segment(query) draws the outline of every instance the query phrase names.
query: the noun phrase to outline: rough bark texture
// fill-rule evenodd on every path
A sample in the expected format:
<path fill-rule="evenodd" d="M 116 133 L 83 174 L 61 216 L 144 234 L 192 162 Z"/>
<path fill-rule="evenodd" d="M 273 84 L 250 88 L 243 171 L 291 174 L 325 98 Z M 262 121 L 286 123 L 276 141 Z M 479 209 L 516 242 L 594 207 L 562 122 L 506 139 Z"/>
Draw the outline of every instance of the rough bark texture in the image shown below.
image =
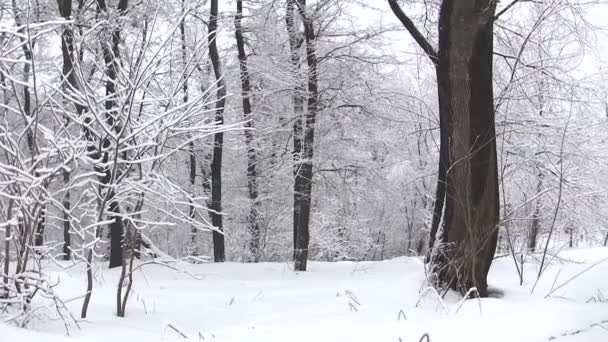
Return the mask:
<path fill-rule="evenodd" d="M 212 195 L 211 208 L 212 223 L 216 230 L 213 231 L 214 262 L 225 262 L 225 248 L 222 219 L 221 213 L 222 209 L 222 182 L 221 178 L 222 172 L 223 133 L 219 132 L 214 134 L 214 145 L 212 162 L 211 167 L 211 191 Z M 218 0 L 211 0 L 210 5 L 209 36 L 209 54 L 216 80 L 217 92 L 217 97 L 215 113 L 215 120 L 218 125 L 223 125 L 223 115 L 225 103 L 226 88 L 222 73 L 220 60 L 216 42 L 217 32 Z"/>
<path fill-rule="evenodd" d="M 250 210 L 247 218 L 248 228 L 251 238 L 249 246 L 252 257 L 252 261 L 258 262 L 261 255 L 261 234 L 260 230 L 258 209 L 259 205 L 258 200 L 258 193 L 259 195 L 257 176 L 257 153 L 254 138 L 254 119 L 252 115 L 252 108 L 250 96 L 251 92 L 250 79 L 247 63 L 247 56 L 245 51 L 242 24 L 243 8 L 243 4 L 242 0 L 237 0 L 237 11 L 235 17 L 235 32 L 240 70 L 241 82 L 241 89 L 243 113 L 245 121 L 245 141 L 247 148 L 247 172 L 248 194 L 250 201 Z"/>
<path fill-rule="evenodd" d="M 299 73 L 301 64 L 299 50 L 303 42 L 299 35 L 299 31 L 295 16 L 295 0 L 287 0 L 286 23 L 289 38 L 290 54 L 290 58 L 293 76 L 296 81 L 296 85 L 293 92 L 294 120 L 292 131 L 293 137 L 293 141 L 294 183 L 293 225 L 293 255 L 294 261 L 296 256 L 296 244 L 298 233 L 298 227 L 300 219 L 300 204 L 302 191 L 301 186 L 302 185 L 301 176 L 300 160 L 302 159 L 303 137 L 303 124 L 304 102 L 303 96 L 304 90 L 299 80 Z"/>
<path fill-rule="evenodd" d="M 444 258 L 435 258 L 435 266 L 440 282 L 463 293 L 476 286 L 480 296 L 487 296 L 487 276 L 495 251 L 497 239 L 497 226 L 499 215 L 499 199 L 492 82 L 493 20 L 496 4 L 491 0 L 444 0 L 441 7 L 440 18 L 438 79 L 440 103 L 445 103 L 449 111 L 447 126 L 449 140 L 448 149 L 447 191 L 444 217 L 445 223 L 444 235 L 446 243 L 442 246 Z"/>
<path fill-rule="evenodd" d="M 294 269 L 297 271 L 306 271 L 307 265 L 309 241 L 309 225 L 311 212 L 313 167 L 314 139 L 316 115 L 318 110 L 318 79 L 317 75 L 316 40 L 311 13 L 307 12 L 305 0 L 297 0 L 297 6 L 304 25 L 304 31 L 306 47 L 306 57 L 308 68 L 307 109 L 303 126 L 304 139 L 302 149 L 302 157 L 299 163 L 300 175 L 296 180 L 301 182 L 300 188 L 301 192 L 299 216 L 297 232 L 295 255 L 295 264 Z"/>

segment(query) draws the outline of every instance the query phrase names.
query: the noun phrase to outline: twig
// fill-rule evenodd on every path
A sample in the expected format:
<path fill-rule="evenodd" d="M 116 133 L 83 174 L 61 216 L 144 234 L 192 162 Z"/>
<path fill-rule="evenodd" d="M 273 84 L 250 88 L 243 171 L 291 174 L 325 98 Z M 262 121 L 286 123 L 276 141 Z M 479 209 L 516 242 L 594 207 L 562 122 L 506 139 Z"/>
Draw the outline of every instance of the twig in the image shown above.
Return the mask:
<path fill-rule="evenodd" d="M 166 327 L 171 329 L 177 333 L 183 338 L 188 339 L 189 337 L 184 333 L 172 324 L 173 323 L 167 322 L 166 325 Z"/>
<path fill-rule="evenodd" d="M 419 342 L 422 342 L 426 337 L 426 342 L 430 342 L 431 341 L 430 339 L 430 335 L 428 333 L 424 333 L 419 340 Z"/>
<path fill-rule="evenodd" d="M 588 271 L 604 262 L 608 260 L 608 256 L 594 263 L 580 272 L 570 278 L 566 281 L 549 292 L 545 297 L 546 298 L 548 297 L 556 291 L 562 288 L 568 284 L 572 281 Z"/>

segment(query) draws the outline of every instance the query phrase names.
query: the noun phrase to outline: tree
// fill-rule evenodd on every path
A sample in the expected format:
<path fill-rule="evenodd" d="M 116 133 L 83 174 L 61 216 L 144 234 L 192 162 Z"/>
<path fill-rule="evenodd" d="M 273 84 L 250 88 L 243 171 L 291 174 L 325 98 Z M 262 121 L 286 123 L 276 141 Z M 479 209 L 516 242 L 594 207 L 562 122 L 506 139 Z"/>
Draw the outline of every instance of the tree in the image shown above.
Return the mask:
<path fill-rule="evenodd" d="M 210 211 L 211 210 L 212 223 L 214 227 L 213 236 L 214 258 L 214 262 L 224 262 L 226 258 L 225 255 L 225 245 L 223 232 L 222 207 L 222 164 L 223 144 L 224 136 L 222 131 L 215 133 L 214 137 L 213 156 L 211 167 L 211 190 L 212 194 Z M 209 55 L 216 80 L 216 85 L 217 89 L 216 93 L 215 120 L 218 125 L 222 125 L 224 121 L 223 117 L 226 98 L 226 88 L 219 55 L 216 38 L 217 38 L 218 4 L 218 0 L 210 0 L 210 7 L 209 32 L 208 38 L 209 44 Z"/>
<path fill-rule="evenodd" d="M 292 153 L 293 159 L 293 172 L 294 176 L 293 201 L 293 257 L 296 261 L 297 241 L 301 212 L 302 180 L 301 169 L 298 164 L 302 158 L 303 141 L 302 131 L 304 107 L 303 88 L 299 79 L 293 90 L 293 94 L 292 99 L 293 103 L 294 119 L 292 128 L 293 142 L 293 149 Z M 295 15 L 295 0 L 287 0 L 285 19 L 289 42 L 291 69 L 294 77 L 298 79 L 300 75 L 299 71 L 301 66 L 299 51 L 303 43 L 297 23 Z"/>
<path fill-rule="evenodd" d="M 64 24 L 61 36 L 61 46 L 63 66 L 62 73 L 64 87 L 74 91 L 78 91 L 80 87 L 77 81 L 74 69 L 74 34 L 72 25 L 68 24 Z M 63 216 L 63 240 L 64 238 L 63 248 L 64 260 L 70 260 L 71 256 L 71 243 L 69 211 L 71 207 L 70 194 L 70 190 L 67 186 L 70 180 L 70 173 L 66 168 L 63 172 L 63 180 L 66 187 L 65 194 L 63 200 L 64 211 Z M 72 16 L 72 0 L 60 0 L 57 2 L 60 16 L 66 20 L 70 20 Z M 74 105 L 77 111 L 78 117 L 82 115 L 86 108 L 77 102 Z M 66 121 L 65 125 L 69 126 L 69 120 L 66 116 Z M 83 1 L 79 1 L 79 7 L 83 5 Z"/>
<path fill-rule="evenodd" d="M 301 191 L 298 214 L 299 213 L 296 238 L 295 261 L 295 265 L 294 269 L 297 271 L 306 271 L 307 266 L 309 242 L 309 227 L 311 212 L 312 197 L 313 167 L 315 125 L 319 99 L 318 86 L 316 49 L 315 45 L 316 41 L 315 31 L 313 25 L 313 13 L 307 9 L 305 0 L 296 0 L 296 4 L 304 26 L 304 35 L 306 47 L 306 59 L 308 68 L 307 97 L 307 106 L 302 129 L 303 130 L 302 155 L 300 159 L 296 164 L 296 169 L 300 170 L 295 180 L 297 189 Z"/>
<path fill-rule="evenodd" d="M 119 46 L 121 38 L 121 29 L 119 24 L 114 27 L 108 28 L 110 39 L 107 40 L 102 38 L 100 43 L 105 65 L 106 79 L 105 91 L 107 99 L 105 103 L 105 111 L 106 123 L 115 133 L 119 133 L 125 129 L 126 122 L 122 122 L 120 109 L 116 108 L 117 84 L 117 76 L 119 65 L 120 53 Z M 109 225 L 110 247 L 110 257 L 109 268 L 121 266 L 123 261 L 122 253 L 123 249 L 122 245 L 124 232 L 124 224 L 121 216 L 119 203 L 115 199 L 114 189 L 109 188 L 104 190 L 108 192 L 109 214 L 111 223 Z M 108 138 L 103 138 L 101 144 L 100 162 L 106 165 L 110 160 L 110 155 L 108 151 L 111 143 Z M 113 173 L 111 168 L 101 166 L 99 170 L 102 174 L 100 181 L 103 185 L 110 184 L 117 175 Z M 127 10 L 128 0 L 120 0 L 117 5 L 118 13 L 122 16 Z M 109 15 L 105 0 L 97 0 L 98 10 Z"/>
<path fill-rule="evenodd" d="M 37 96 L 34 96 L 34 108 L 32 108 L 32 98 L 30 82 L 34 72 L 33 53 L 33 48 L 35 44 L 35 39 L 31 39 L 23 35 L 26 31 L 27 26 L 24 20 L 28 21 L 29 10 L 24 10 L 19 8 L 15 0 L 12 0 L 12 9 L 14 13 L 14 18 L 18 32 L 22 34 L 19 38 L 24 57 L 28 62 L 23 64 L 23 99 L 19 102 L 19 106 L 23 112 L 25 119 L 33 123 L 39 114 L 37 111 L 38 101 Z M 35 247 L 41 248 L 44 243 L 44 238 L 46 210 L 45 206 L 41 205 L 38 212 L 35 234 Z M 26 136 L 27 146 L 33 162 L 39 154 L 39 147 L 36 140 L 38 134 L 33 127 L 28 127 L 26 131 Z M 34 174 L 38 177 L 41 175 L 36 170 L 38 165 L 34 165 Z M 36 85 L 35 74 L 33 78 L 34 88 Z M 40 9 L 36 7 L 36 13 L 38 17 Z M 37 253 L 42 252 L 37 249 Z"/>
<path fill-rule="evenodd" d="M 259 193 L 257 175 L 257 151 L 254 139 L 254 119 L 252 114 L 251 95 L 251 84 L 249 72 L 247 64 L 247 56 L 245 50 L 242 21 L 243 15 L 243 0 L 236 0 L 237 11 L 235 17 L 235 32 L 238 54 L 241 83 L 241 88 L 242 106 L 245 123 L 245 141 L 247 149 L 247 180 L 248 194 L 251 204 L 247 219 L 248 229 L 251 236 L 251 240 L 249 247 L 254 261 L 258 262 L 260 258 L 261 236 L 258 214 L 259 207 L 258 198 Z"/>
<path fill-rule="evenodd" d="M 436 65 L 441 126 L 445 129 L 447 139 L 446 190 L 442 243 L 436 247 L 431 261 L 433 272 L 437 277 L 437 283 L 457 290 L 464 293 L 475 286 L 480 296 L 487 296 L 487 277 L 496 247 L 499 215 L 499 199 L 493 97 L 492 67 L 493 63 L 493 26 L 496 3 L 492 1 L 458 1 L 444 0 L 441 4 L 439 23 L 439 47 L 435 57 L 431 46 L 401 10 L 396 0 L 389 0 L 392 10 Z"/>

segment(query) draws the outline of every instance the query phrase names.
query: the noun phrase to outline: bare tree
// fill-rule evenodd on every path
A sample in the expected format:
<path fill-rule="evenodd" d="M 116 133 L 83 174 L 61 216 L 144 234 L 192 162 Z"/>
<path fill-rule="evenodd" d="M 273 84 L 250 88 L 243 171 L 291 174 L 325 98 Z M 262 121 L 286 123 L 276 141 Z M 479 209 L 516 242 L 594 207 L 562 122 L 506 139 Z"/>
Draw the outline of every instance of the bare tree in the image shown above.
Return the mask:
<path fill-rule="evenodd" d="M 301 193 L 302 195 L 301 183 L 302 171 L 299 166 L 302 158 L 303 146 L 303 127 L 304 101 L 303 95 L 304 91 L 300 81 L 297 81 L 297 85 L 293 91 L 293 102 L 294 118 L 292 130 L 293 140 L 293 150 L 292 152 L 294 164 L 293 171 L 294 175 L 293 222 L 293 258 L 296 260 L 297 240 L 301 211 Z M 295 0 L 287 0 L 285 20 L 289 39 L 290 57 L 292 72 L 296 80 L 299 78 L 301 64 L 299 51 L 303 43 L 297 19 L 295 15 Z"/>
<path fill-rule="evenodd" d="M 222 165 L 223 143 L 224 137 L 222 132 L 217 132 L 214 137 L 213 157 L 211 167 L 211 190 L 212 194 L 210 211 L 211 209 L 212 223 L 215 228 L 213 232 L 214 262 L 225 262 L 225 245 L 223 232 L 222 205 Z M 210 0 L 209 39 L 209 54 L 216 80 L 216 85 L 217 89 L 216 96 L 217 98 L 215 110 L 215 120 L 218 125 L 222 125 L 224 121 L 223 117 L 226 98 L 226 88 L 216 41 L 218 25 L 218 0 Z"/>
<path fill-rule="evenodd" d="M 243 112 L 245 123 L 245 141 L 247 148 L 247 175 L 248 193 L 251 204 L 247 218 L 248 228 L 251 238 L 249 246 L 253 259 L 256 263 L 260 259 L 261 235 L 259 221 L 259 205 L 258 200 L 259 192 L 257 164 L 257 149 L 255 145 L 254 134 L 254 118 L 252 114 L 251 93 L 251 84 L 249 72 L 247 64 L 247 56 L 244 42 L 242 21 L 243 17 L 243 0 L 237 0 L 236 4 L 237 8 L 235 19 L 235 32 L 238 54 L 241 83 L 241 92 Z"/>
<path fill-rule="evenodd" d="M 431 259 L 433 272 L 438 277 L 437 282 L 465 293 L 474 286 L 482 297 L 487 295 L 487 275 L 496 249 L 499 203 L 492 78 L 493 50 L 493 26 L 496 3 L 492 1 L 442 1 L 439 20 L 439 47 L 435 57 L 431 46 L 399 7 L 396 0 L 388 0 L 391 7 L 406 28 L 436 64 L 440 115 L 442 127 L 446 128 L 447 146 L 446 191 L 442 243 L 436 247 Z"/>
<path fill-rule="evenodd" d="M 309 251 L 309 228 L 311 212 L 312 196 L 313 170 L 314 141 L 315 133 L 315 125 L 319 102 L 316 47 L 316 40 L 315 31 L 313 25 L 313 12 L 306 9 L 306 0 L 295 0 L 298 10 L 303 22 L 306 47 L 306 58 L 308 69 L 307 98 L 307 106 L 303 124 L 303 142 L 301 159 L 296 164 L 296 168 L 301 171 L 295 181 L 301 185 L 295 187 L 301 191 L 301 196 L 299 206 L 299 214 L 297 230 L 295 256 L 295 270 L 300 271 L 306 271 Z"/>

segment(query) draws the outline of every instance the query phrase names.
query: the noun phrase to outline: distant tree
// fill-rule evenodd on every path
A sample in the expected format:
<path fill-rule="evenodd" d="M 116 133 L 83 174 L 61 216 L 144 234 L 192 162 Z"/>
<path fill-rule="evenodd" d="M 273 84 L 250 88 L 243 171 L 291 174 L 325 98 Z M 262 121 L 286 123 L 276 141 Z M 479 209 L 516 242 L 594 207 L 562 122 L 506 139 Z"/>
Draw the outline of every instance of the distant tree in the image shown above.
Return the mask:
<path fill-rule="evenodd" d="M 242 106 L 245 123 L 245 140 L 247 151 L 247 183 L 249 200 L 251 201 L 249 212 L 247 219 L 248 229 L 251 236 L 249 247 L 254 261 L 258 262 L 261 256 L 261 234 L 259 222 L 259 204 L 258 200 L 259 192 L 257 164 L 257 149 L 255 145 L 254 132 L 254 118 L 252 114 L 251 93 L 251 83 L 244 43 L 242 19 L 243 17 L 243 0 L 237 0 L 236 5 L 237 9 L 235 17 L 235 33 L 238 53 L 241 87 Z"/>

